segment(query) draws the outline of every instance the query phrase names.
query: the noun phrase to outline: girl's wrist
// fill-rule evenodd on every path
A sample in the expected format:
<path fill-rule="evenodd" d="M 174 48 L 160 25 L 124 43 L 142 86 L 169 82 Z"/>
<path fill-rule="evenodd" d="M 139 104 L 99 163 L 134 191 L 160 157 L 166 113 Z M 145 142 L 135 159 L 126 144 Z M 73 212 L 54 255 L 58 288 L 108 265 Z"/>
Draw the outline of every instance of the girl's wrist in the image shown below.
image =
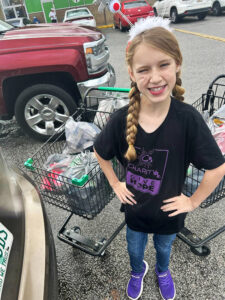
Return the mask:
<path fill-rule="evenodd" d="M 119 180 L 115 180 L 117 181 L 110 182 L 110 186 L 113 188 L 115 188 L 115 187 L 119 182 Z"/>
<path fill-rule="evenodd" d="M 199 208 L 199 206 L 201 203 L 202 202 L 198 203 L 200 201 L 196 201 L 193 197 L 188 198 L 190 199 L 193 209 L 193 210 L 197 208 L 198 206 Z"/>

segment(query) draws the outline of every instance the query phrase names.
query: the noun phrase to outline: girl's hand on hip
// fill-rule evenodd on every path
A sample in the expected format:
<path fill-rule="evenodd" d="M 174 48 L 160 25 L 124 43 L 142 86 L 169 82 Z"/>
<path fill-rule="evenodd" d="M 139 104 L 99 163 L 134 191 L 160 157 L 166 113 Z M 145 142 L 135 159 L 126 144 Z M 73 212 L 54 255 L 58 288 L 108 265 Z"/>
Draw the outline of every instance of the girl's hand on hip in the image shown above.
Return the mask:
<path fill-rule="evenodd" d="M 197 207 L 194 207 L 193 203 L 190 198 L 186 196 L 183 194 L 179 195 L 181 196 L 177 196 L 163 201 L 163 203 L 169 203 L 162 206 L 161 207 L 162 211 L 165 212 L 174 211 L 174 212 L 168 215 L 170 218 L 179 214 L 188 212 L 192 211 Z"/>
<path fill-rule="evenodd" d="M 126 184 L 125 182 L 121 182 L 119 181 L 112 186 L 112 187 L 115 193 L 119 199 L 123 204 L 128 204 L 132 205 L 137 203 L 136 202 L 133 197 L 134 195 L 127 189 Z"/>

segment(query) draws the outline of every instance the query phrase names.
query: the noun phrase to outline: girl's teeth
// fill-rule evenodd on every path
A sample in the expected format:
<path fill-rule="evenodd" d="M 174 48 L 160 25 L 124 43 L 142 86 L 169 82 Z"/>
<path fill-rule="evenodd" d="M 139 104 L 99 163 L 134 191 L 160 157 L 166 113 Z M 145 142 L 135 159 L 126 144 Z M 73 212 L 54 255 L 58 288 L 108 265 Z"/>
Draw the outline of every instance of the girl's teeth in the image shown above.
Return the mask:
<path fill-rule="evenodd" d="M 150 88 L 150 90 L 155 91 L 161 91 L 159 90 L 163 89 L 163 87 L 160 87 L 156 88 Z"/>

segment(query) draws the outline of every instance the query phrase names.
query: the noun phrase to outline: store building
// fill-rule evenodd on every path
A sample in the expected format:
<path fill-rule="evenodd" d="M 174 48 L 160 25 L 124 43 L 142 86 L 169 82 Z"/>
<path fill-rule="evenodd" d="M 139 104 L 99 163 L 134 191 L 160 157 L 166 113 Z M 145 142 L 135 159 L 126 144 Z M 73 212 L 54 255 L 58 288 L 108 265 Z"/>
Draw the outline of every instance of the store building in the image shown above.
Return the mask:
<path fill-rule="evenodd" d="M 106 10 L 104 13 L 98 13 L 98 5 L 93 4 L 94 0 L 0 0 L 0 19 L 4 20 L 6 21 L 10 19 L 14 19 L 22 17 L 26 17 L 32 20 L 35 15 L 41 22 L 41 23 L 50 22 L 49 13 L 51 8 L 54 7 L 56 11 L 58 22 L 62 21 L 64 16 L 65 10 L 78 6 L 87 6 L 91 11 L 95 17 L 97 25 L 103 25 L 112 23 L 112 14 Z"/>

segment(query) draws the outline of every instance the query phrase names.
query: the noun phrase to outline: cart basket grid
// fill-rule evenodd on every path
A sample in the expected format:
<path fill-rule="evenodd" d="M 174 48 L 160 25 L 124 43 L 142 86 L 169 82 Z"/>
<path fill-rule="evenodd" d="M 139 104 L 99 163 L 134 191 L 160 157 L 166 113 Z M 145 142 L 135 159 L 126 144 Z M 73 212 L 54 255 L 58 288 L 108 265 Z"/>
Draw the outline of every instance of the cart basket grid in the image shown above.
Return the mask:
<path fill-rule="evenodd" d="M 101 212 L 104 207 L 113 199 L 115 195 L 104 174 L 101 170 L 99 164 L 95 165 L 88 174 L 84 174 L 81 178 L 70 178 L 60 174 L 57 170 L 49 170 L 43 167 L 49 156 L 56 153 L 62 153 L 65 147 L 65 141 L 61 140 L 64 135 L 63 130 L 61 136 L 56 138 L 53 136 L 30 158 L 25 163 L 27 169 L 29 169 L 29 174 L 36 184 L 43 197 L 44 201 L 49 203 L 87 219 L 92 219 Z M 105 123 L 110 116 L 110 113 L 99 111 L 92 109 L 79 108 L 72 116 L 76 121 L 85 120 L 94 120 L 96 125 L 99 126 Z M 119 179 L 123 180 L 125 174 L 122 166 L 115 158 L 111 162 L 114 170 Z"/>
<path fill-rule="evenodd" d="M 201 114 L 204 111 L 208 111 L 210 116 L 216 111 L 223 105 L 225 104 L 225 75 L 221 75 L 216 77 L 214 81 L 210 84 L 208 91 L 192 104 Z M 202 180 L 205 170 L 199 170 L 192 165 L 191 165 L 186 179 L 183 192 L 189 196 L 193 194 Z M 223 178 L 220 183 L 217 187 L 201 204 L 201 208 L 206 208 L 223 198 L 224 198 L 225 194 L 225 178 Z"/>

